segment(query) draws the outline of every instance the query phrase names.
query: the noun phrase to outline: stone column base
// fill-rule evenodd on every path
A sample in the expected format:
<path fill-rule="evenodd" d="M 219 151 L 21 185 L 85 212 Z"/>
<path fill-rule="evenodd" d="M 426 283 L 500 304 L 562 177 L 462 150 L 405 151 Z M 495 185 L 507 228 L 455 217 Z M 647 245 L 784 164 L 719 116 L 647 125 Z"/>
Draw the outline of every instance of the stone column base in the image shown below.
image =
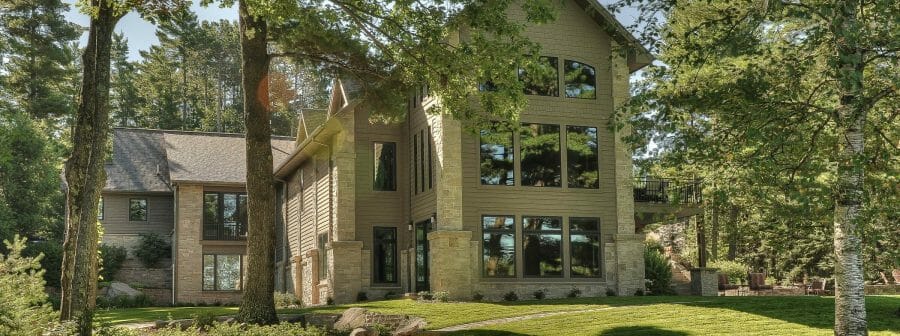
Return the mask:
<path fill-rule="evenodd" d="M 645 278 L 644 251 L 644 244 L 645 236 L 642 234 L 617 234 L 614 236 L 615 252 L 615 261 L 616 287 L 618 295 L 623 296 L 629 296 L 634 295 L 639 290 L 644 290 L 645 286 L 644 276 Z"/>
<path fill-rule="evenodd" d="M 472 280 L 473 266 L 471 258 L 470 243 L 472 231 L 433 231 L 428 234 L 430 265 L 429 263 L 430 286 L 432 292 L 444 291 L 448 292 L 451 298 L 457 300 L 466 300 L 471 298 L 472 292 Z"/>
<path fill-rule="evenodd" d="M 701 296 L 718 296 L 718 284 L 717 269 L 713 268 L 693 268 L 690 270 L 691 278 L 691 294 Z"/>
<path fill-rule="evenodd" d="M 327 246 L 328 254 L 329 277 L 331 284 L 331 292 L 334 302 L 338 304 L 351 303 L 356 301 L 357 296 L 361 289 L 362 251 L 363 243 L 360 241 L 333 241 Z"/>

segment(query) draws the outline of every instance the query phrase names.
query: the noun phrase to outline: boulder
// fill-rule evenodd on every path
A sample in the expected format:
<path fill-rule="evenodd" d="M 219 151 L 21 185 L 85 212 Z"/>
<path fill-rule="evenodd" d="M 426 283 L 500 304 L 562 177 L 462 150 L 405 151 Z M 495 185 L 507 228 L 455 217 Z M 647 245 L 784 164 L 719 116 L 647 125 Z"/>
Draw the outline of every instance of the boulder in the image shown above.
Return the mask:
<path fill-rule="evenodd" d="M 135 289 L 124 283 L 115 281 L 110 283 L 106 292 L 105 295 L 108 298 L 113 298 L 121 296 L 127 296 L 133 298 L 143 293 Z"/>
<path fill-rule="evenodd" d="M 423 330 L 426 324 L 425 319 L 417 318 L 413 317 L 408 319 L 405 325 L 403 325 L 396 329 L 392 334 L 394 336 L 411 336 L 416 335 Z"/>
<path fill-rule="evenodd" d="M 367 309 L 361 308 L 349 308 L 341 314 L 340 318 L 335 322 L 334 327 L 335 330 L 352 330 L 366 326 L 366 320 L 368 313 Z"/>
<path fill-rule="evenodd" d="M 352 330 L 349 336 L 379 336 L 378 332 L 375 331 L 371 329 L 365 328 L 359 327 L 361 328 L 356 328 Z"/>

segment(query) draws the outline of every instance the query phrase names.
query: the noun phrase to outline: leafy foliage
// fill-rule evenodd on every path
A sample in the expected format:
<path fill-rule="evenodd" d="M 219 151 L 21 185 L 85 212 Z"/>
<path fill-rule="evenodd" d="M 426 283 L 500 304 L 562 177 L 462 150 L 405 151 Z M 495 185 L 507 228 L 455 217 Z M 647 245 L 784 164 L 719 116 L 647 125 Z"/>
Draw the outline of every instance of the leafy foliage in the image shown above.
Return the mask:
<path fill-rule="evenodd" d="M 4 241 L 8 253 L 4 255 L 0 254 L 0 334 L 7 335 L 36 335 L 41 334 L 43 328 L 48 327 L 57 317 L 49 303 L 47 295 L 44 290 L 43 271 L 40 267 L 40 257 L 23 257 L 22 252 L 25 248 L 26 239 L 15 236 L 12 241 Z"/>
<path fill-rule="evenodd" d="M 99 273 L 103 281 L 112 281 L 115 275 L 121 268 L 127 256 L 127 250 L 123 247 L 104 244 L 100 244 L 100 256 L 102 263 Z"/>
<path fill-rule="evenodd" d="M 670 286 L 672 277 L 672 271 L 667 257 L 666 257 L 655 248 L 648 246 L 644 248 L 645 278 L 651 281 L 647 284 L 647 288 L 655 295 L 669 294 L 673 291 Z"/>
<path fill-rule="evenodd" d="M 724 274 L 728 276 L 730 283 L 738 284 L 746 282 L 748 271 L 749 268 L 745 265 L 738 262 L 725 260 L 720 260 L 709 263 L 708 267 L 718 269 L 718 273 Z"/>
<path fill-rule="evenodd" d="M 159 261 L 165 258 L 171 258 L 171 245 L 159 235 L 155 233 L 146 233 L 140 235 L 141 241 L 134 249 L 133 253 L 146 267 L 151 268 L 156 267 Z"/>

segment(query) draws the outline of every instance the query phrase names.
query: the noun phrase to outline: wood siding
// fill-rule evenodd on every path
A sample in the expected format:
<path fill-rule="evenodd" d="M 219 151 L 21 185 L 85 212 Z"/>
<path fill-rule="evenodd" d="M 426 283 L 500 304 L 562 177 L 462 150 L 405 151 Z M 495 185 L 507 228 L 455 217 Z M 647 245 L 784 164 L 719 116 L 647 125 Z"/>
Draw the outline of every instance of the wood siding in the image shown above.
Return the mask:
<path fill-rule="evenodd" d="M 174 224 L 173 195 L 143 194 L 133 194 L 103 193 L 103 217 L 101 221 L 105 234 L 130 234 L 153 233 L 168 236 L 172 232 Z M 147 221 L 129 221 L 129 199 L 147 199 Z"/>

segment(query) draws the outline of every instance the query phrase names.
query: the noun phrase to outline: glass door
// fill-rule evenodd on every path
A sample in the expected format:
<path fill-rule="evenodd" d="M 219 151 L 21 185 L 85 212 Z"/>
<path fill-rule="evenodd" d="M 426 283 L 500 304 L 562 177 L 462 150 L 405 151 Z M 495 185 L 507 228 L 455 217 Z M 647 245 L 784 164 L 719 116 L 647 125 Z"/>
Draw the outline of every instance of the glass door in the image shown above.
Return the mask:
<path fill-rule="evenodd" d="M 417 292 L 430 290 L 429 281 L 429 267 L 428 263 L 429 251 L 427 236 L 427 233 L 432 230 L 432 225 L 431 220 L 426 220 L 415 224 L 415 291 Z"/>

